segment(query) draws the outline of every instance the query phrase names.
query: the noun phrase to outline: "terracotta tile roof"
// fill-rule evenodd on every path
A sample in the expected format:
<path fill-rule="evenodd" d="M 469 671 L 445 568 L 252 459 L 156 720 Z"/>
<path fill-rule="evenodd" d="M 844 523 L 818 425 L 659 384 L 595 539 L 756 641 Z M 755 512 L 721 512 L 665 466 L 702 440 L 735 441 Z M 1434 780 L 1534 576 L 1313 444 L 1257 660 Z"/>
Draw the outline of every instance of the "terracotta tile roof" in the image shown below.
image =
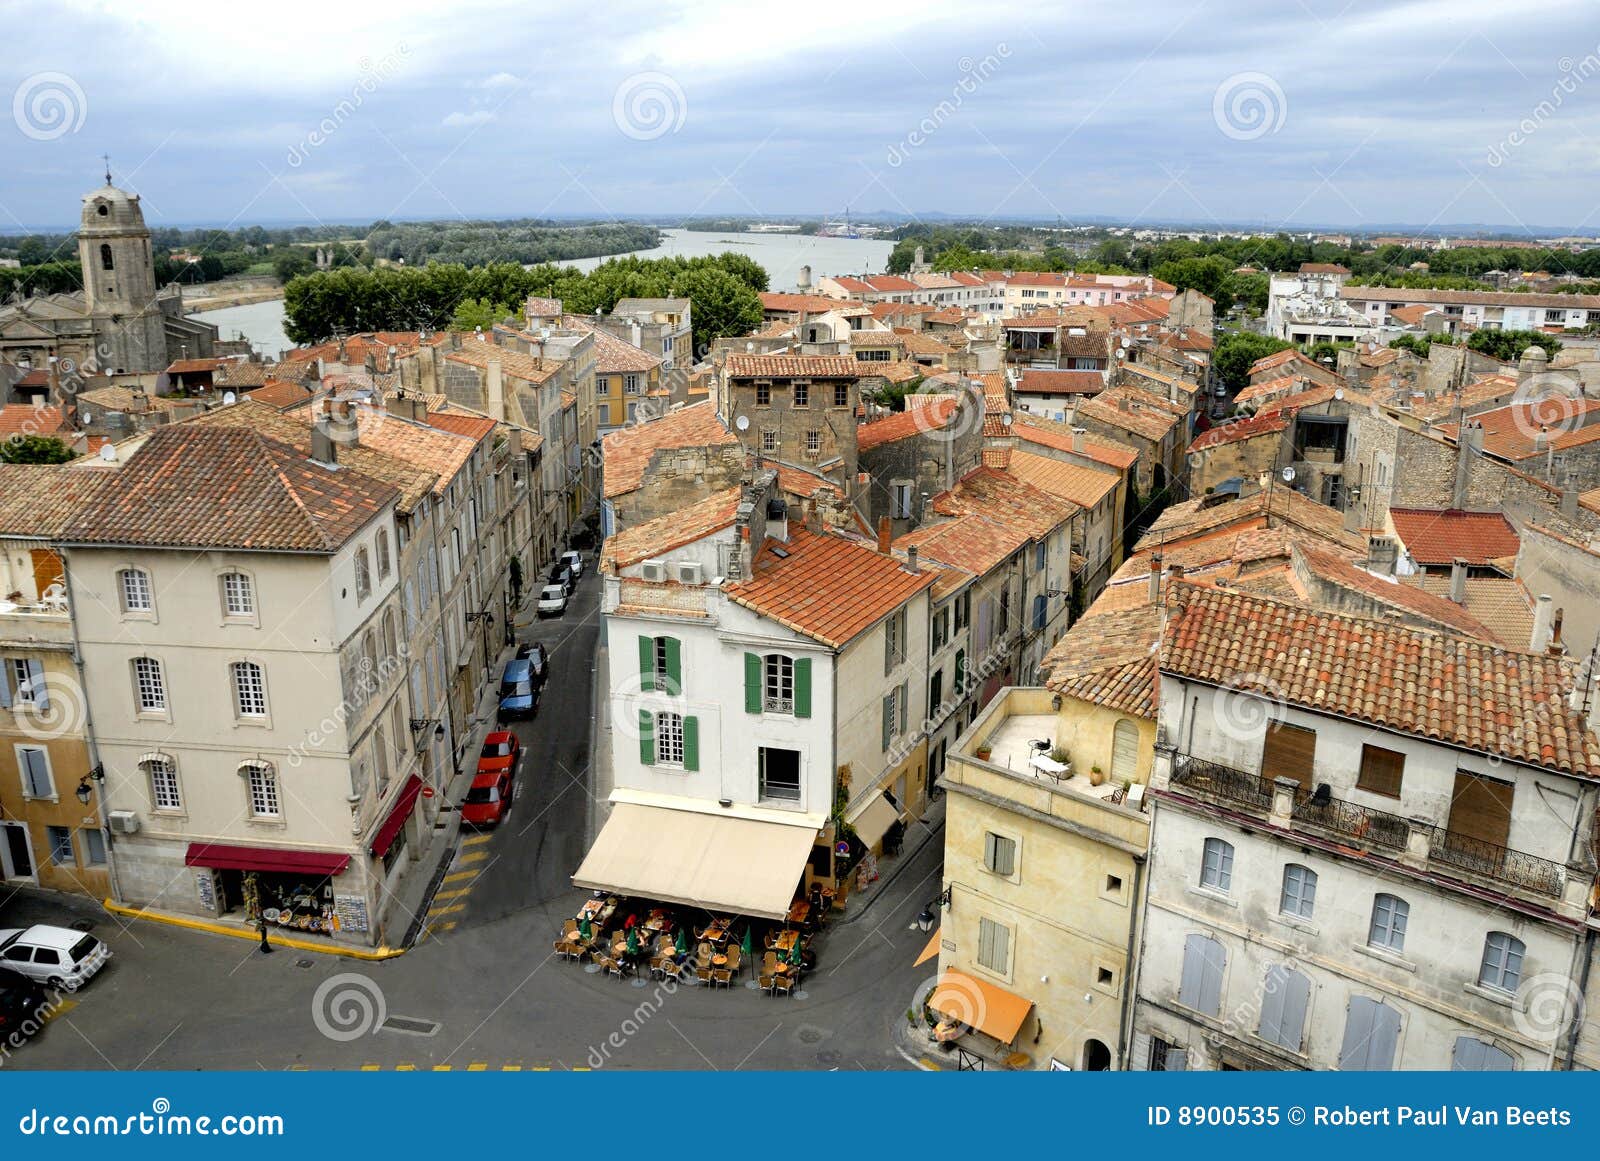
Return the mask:
<path fill-rule="evenodd" d="M 1320 405 L 1336 399 L 1352 405 L 1368 406 L 1372 398 L 1367 392 L 1342 386 L 1316 386 L 1307 390 L 1299 391 L 1273 399 L 1257 409 L 1254 414 L 1259 417 L 1297 410 Z"/>
<path fill-rule="evenodd" d="M 1155 406 L 1130 394 L 1130 389 L 1124 384 L 1078 404 L 1075 414 L 1134 434 L 1157 444 L 1178 425 L 1178 417 L 1164 407 Z M 1129 407 L 1125 409 L 1118 404 L 1121 399 L 1129 399 Z"/>
<path fill-rule="evenodd" d="M 1043 393 L 1095 395 L 1104 390 L 1106 383 L 1104 374 L 1100 371 L 1031 369 L 1023 371 L 1014 389 L 1019 393 Z"/>
<path fill-rule="evenodd" d="M 1352 272 L 1342 265 L 1331 263 L 1303 262 L 1298 269 L 1300 274 L 1322 274 L 1347 275 Z"/>
<path fill-rule="evenodd" d="M 1190 328 L 1181 333 L 1163 332 L 1159 337 L 1160 344 L 1177 351 L 1212 351 L 1215 345 L 1212 337 L 1197 329 Z"/>
<path fill-rule="evenodd" d="M 986 447 L 981 449 L 980 460 L 983 466 L 1007 471 L 1010 468 L 1013 452 L 1009 445 L 999 447 Z"/>
<path fill-rule="evenodd" d="M 663 417 L 612 432 L 603 437 L 603 489 L 606 499 L 632 491 L 639 487 L 655 452 L 665 449 L 694 448 L 738 444 L 738 439 L 722 425 L 711 399 L 667 413 Z"/>
<path fill-rule="evenodd" d="M 561 315 L 563 311 L 563 303 L 562 299 L 536 296 L 530 296 L 525 300 L 523 308 L 523 315 L 533 317 L 552 317 Z"/>
<path fill-rule="evenodd" d="M 692 543 L 733 524 L 743 490 L 736 486 L 718 492 L 663 516 L 626 528 L 607 539 L 602 552 L 602 564 L 607 568 L 625 568 Z"/>
<path fill-rule="evenodd" d="M 908 355 L 944 359 L 956 352 L 950 344 L 932 334 L 897 329 L 894 336 L 902 345 Z"/>
<path fill-rule="evenodd" d="M 20 403 L 0 406 L 0 439 L 27 435 L 52 436 L 71 432 L 59 407 Z"/>
<path fill-rule="evenodd" d="M 1008 431 L 1018 439 L 1066 452 L 1073 452 L 1073 433 L 1070 425 L 1058 423 L 1026 413 L 1017 413 Z M 1081 438 L 1083 450 L 1078 454 L 1122 471 L 1137 463 L 1138 449 L 1097 436 L 1087 434 Z"/>
<path fill-rule="evenodd" d="M 1600 741 L 1566 705 L 1577 667 L 1569 658 L 1517 652 L 1455 634 L 1328 612 L 1210 587 L 1174 584 L 1159 658 L 1162 672 L 1219 686 L 1256 691 L 1271 699 L 1539 767 L 1587 777 L 1600 773 Z"/>
<path fill-rule="evenodd" d="M 304 404 L 310 400 L 314 392 L 313 388 L 304 384 L 273 379 L 268 381 L 262 386 L 247 393 L 247 398 L 261 404 L 282 410 L 286 410 Z"/>
<path fill-rule="evenodd" d="M 1483 450 L 1488 454 L 1515 462 L 1545 455 L 1545 449 L 1538 446 L 1538 437 L 1543 431 L 1549 448 L 1558 452 L 1600 439 L 1600 399 L 1547 397 L 1532 402 L 1518 403 L 1474 414 L 1470 420 L 1483 428 Z M 1440 425 L 1439 430 L 1453 439 L 1458 437 L 1458 425 Z"/>
<path fill-rule="evenodd" d="M 1000 521 L 981 516 L 967 516 L 926 525 L 895 540 L 894 547 L 902 550 L 915 546 L 926 559 L 980 576 L 995 568 L 1029 542 L 1029 535 Z"/>
<path fill-rule="evenodd" d="M 1215 502 L 1207 506 L 1205 497 L 1169 506 L 1151 525 L 1137 547 L 1143 549 L 1162 542 L 1188 537 L 1211 530 L 1246 524 L 1258 528 L 1297 528 L 1354 551 L 1366 553 L 1366 540 L 1362 535 L 1345 530 L 1341 513 L 1291 490 L 1275 486 L 1232 501 Z"/>
<path fill-rule="evenodd" d="M 1236 404 L 1242 406 L 1253 401 L 1282 394 L 1301 392 L 1310 386 L 1309 381 L 1303 376 L 1297 374 L 1283 376 L 1246 386 L 1237 393 L 1234 400 Z"/>
<path fill-rule="evenodd" d="M 931 317 L 937 310 L 932 304 L 921 303 L 877 302 L 870 305 L 870 311 L 873 317 L 882 320 L 900 317 L 917 316 Z"/>
<path fill-rule="evenodd" d="M 1190 444 L 1189 452 L 1197 452 L 1262 436 L 1279 435 L 1288 428 L 1291 417 L 1280 413 L 1223 422 L 1195 438 Z"/>
<path fill-rule="evenodd" d="M 308 411 L 293 415 L 256 403 L 252 394 L 232 406 L 213 409 L 184 421 L 180 427 L 231 428 L 253 431 L 270 440 L 294 448 L 303 456 L 310 455 L 311 431 Z M 359 474 L 392 486 L 399 492 L 397 507 L 400 512 L 409 513 L 431 492 L 438 480 L 437 473 L 416 466 L 411 463 L 357 442 L 353 444 L 340 444 L 338 450 L 339 462 Z"/>
<path fill-rule="evenodd" d="M 904 345 L 902 336 L 891 329 L 883 330 L 863 330 L 850 331 L 846 340 L 853 349 L 857 347 L 871 349 L 884 347 L 903 350 Z"/>
<path fill-rule="evenodd" d="M 497 426 L 496 421 L 488 417 L 455 412 L 432 411 L 426 414 L 426 422 L 430 426 L 478 441 L 493 433 Z"/>
<path fill-rule="evenodd" d="M 1449 391 L 1436 393 L 1430 401 L 1423 392 L 1403 384 L 1392 385 L 1387 402 L 1393 407 L 1404 401 L 1409 402 L 1410 413 L 1420 418 L 1439 420 L 1451 415 L 1459 405 L 1467 413 L 1477 412 L 1480 404 L 1505 402 L 1515 396 L 1518 384 L 1515 375 L 1490 374 L 1463 386 L 1459 392 Z M 1458 429 L 1453 426 L 1449 429 L 1454 432 Z"/>
<path fill-rule="evenodd" d="M 1030 452 L 1020 447 L 1010 451 L 1008 471 L 1024 482 L 1052 495 L 1069 500 L 1085 508 L 1092 508 L 1118 487 L 1119 476 L 1099 469 L 1086 467 Z"/>
<path fill-rule="evenodd" d="M 1270 372 L 1276 372 L 1275 378 L 1285 375 L 1317 375 L 1325 379 L 1334 378 L 1333 373 L 1295 348 L 1289 348 L 1264 357 L 1251 364 L 1247 376 L 1252 379 L 1259 375 Z"/>
<path fill-rule="evenodd" d="M 924 369 L 912 363 L 897 360 L 888 362 L 858 362 L 858 374 L 863 378 L 882 378 L 887 382 L 897 384 L 911 381 L 924 374 Z"/>
<path fill-rule="evenodd" d="M 786 494 L 802 499 L 808 499 L 819 496 L 834 497 L 842 497 L 842 490 L 834 483 L 810 471 L 789 465 L 777 464 L 775 468 L 778 477 L 777 481 L 779 489 Z"/>
<path fill-rule="evenodd" d="M 66 543 L 143 545 L 172 548 L 225 548 L 332 553 L 397 498 L 396 489 L 346 468 L 328 468 L 312 462 L 295 449 L 248 430 L 181 424 L 153 430 L 135 453 L 111 476 L 114 482 L 64 524 L 60 537 Z"/>
<path fill-rule="evenodd" d="M 839 649 L 935 582 L 933 571 L 908 572 L 897 558 L 879 553 L 861 541 L 831 533 L 812 533 L 802 525 L 790 524 L 788 541 L 767 540 L 753 560 L 752 579 L 723 587 L 728 598 L 789 628 Z"/>
<path fill-rule="evenodd" d="M 481 440 L 446 431 L 390 413 L 384 413 L 371 422 L 358 425 L 361 445 L 387 454 L 438 476 L 434 490 L 437 494 L 447 489 L 461 470 L 466 466 Z M 308 405 L 289 413 L 308 425 L 313 419 L 313 409 Z"/>
<path fill-rule="evenodd" d="M 1141 607 L 1097 612 L 1094 605 L 1053 647 L 1040 664 L 1045 686 L 1057 693 L 1138 717 L 1153 720 L 1159 691 L 1155 653 L 1161 636 L 1161 609 L 1148 604 Z"/>
<path fill-rule="evenodd" d="M 1002 320 L 1002 329 L 1039 329 L 1043 328 L 1060 329 L 1082 328 L 1094 335 L 1109 335 L 1109 321 L 1099 309 L 1093 307 L 1068 305 L 1012 317 Z"/>
<path fill-rule="evenodd" d="M 569 315 L 563 317 L 563 324 L 566 328 L 592 334 L 597 372 L 602 374 L 645 373 L 662 365 L 664 360 L 629 343 L 590 323 L 581 316 Z"/>
<path fill-rule="evenodd" d="M 232 361 L 224 358 L 195 358 L 173 361 L 166 369 L 166 373 L 178 375 L 212 372 Z"/>
<path fill-rule="evenodd" d="M 1401 612 L 1429 620 L 1441 628 L 1447 628 L 1487 640 L 1497 640 L 1490 629 L 1459 604 L 1420 588 L 1404 584 L 1395 578 L 1378 576 L 1360 567 L 1341 555 L 1307 545 L 1296 545 L 1296 555 L 1312 573 L 1325 580 L 1364 595 Z"/>
<path fill-rule="evenodd" d="M 76 465 L 24 465 L 0 464 L 0 535 L 44 539 L 54 539 L 81 508 L 94 502 L 100 490 L 116 477 L 113 472 L 88 470 Z"/>
<path fill-rule="evenodd" d="M 887 443 L 925 435 L 942 430 L 959 410 L 960 400 L 952 397 L 939 397 L 933 401 L 859 425 L 857 429 L 857 446 L 859 451 L 869 451 Z"/>
<path fill-rule="evenodd" d="M 1041 540 L 1062 523 L 1081 510 L 1081 506 L 1071 501 L 1049 494 L 1007 473 L 988 468 L 978 468 L 968 473 L 954 487 L 933 497 L 930 502 L 933 512 L 943 516 L 980 516 L 1004 523 L 1034 539 Z"/>
<path fill-rule="evenodd" d="M 1423 304 L 1402 306 L 1389 311 L 1391 317 L 1409 326 L 1420 326 L 1426 316 L 1431 313 L 1436 313 L 1433 307 Z"/>
<path fill-rule="evenodd" d="M 1522 582 L 1509 576 L 1501 577 L 1466 577 L 1465 611 L 1487 628 L 1496 640 L 1513 649 L 1527 650 L 1534 622 L 1534 604 L 1530 594 Z M 1420 573 L 1403 579 L 1404 583 L 1430 593 L 1437 597 L 1448 599 L 1451 583 L 1450 576 Z"/>
<path fill-rule="evenodd" d="M 848 300 L 841 300 L 822 295 L 794 293 L 760 292 L 759 296 L 764 311 L 794 314 L 804 313 L 813 315 L 827 312 L 854 305 L 862 305 Z"/>
<path fill-rule="evenodd" d="M 925 316 L 924 322 L 928 323 L 951 326 L 962 326 L 969 320 L 969 316 L 958 307 L 948 307 Z"/>
<path fill-rule="evenodd" d="M 1470 512 L 1459 510 L 1435 510 L 1404 508 L 1390 508 L 1390 517 L 1397 535 L 1412 558 L 1422 565 L 1449 565 L 1459 556 L 1474 565 L 1486 565 L 1496 558 L 1516 555 L 1521 541 L 1508 519 L 1499 512 Z"/>
<path fill-rule="evenodd" d="M 446 360 L 486 370 L 492 360 L 498 359 L 504 375 L 537 385 L 546 382 L 560 370 L 561 364 L 488 342 L 466 339 L 459 350 L 450 350 L 443 356 Z"/>
<path fill-rule="evenodd" d="M 868 366 L 850 356 L 763 355 L 741 353 L 728 355 L 725 370 L 729 378 L 859 378 L 874 373 Z"/>
<path fill-rule="evenodd" d="M 231 388 L 248 388 L 261 386 L 269 379 L 274 365 L 268 363 L 253 361 L 229 360 L 218 368 L 213 377 L 214 384 Z"/>
<path fill-rule="evenodd" d="M 283 354 L 285 362 L 313 362 L 319 358 L 329 363 L 342 362 L 347 365 L 363 364 L 370 353 L 378 370 L 386 372 L 394 369 L 389 366 L 388 348 L 394 346 L 398 355 L 416 349 L 424 343 L 423 335 L 414 331 L 361 332 L 341 340 L 335 339 L 312 346 L 295 348 Z"/>
<path fill-rule="evenodd" d="M 877 275 L 861 277 L 842 275 L 834 275 L 831 280 L 842 288 L 856 294 L 913 292 L 920 289 L 914 282 L 898 276 L 890 275 Z"/>

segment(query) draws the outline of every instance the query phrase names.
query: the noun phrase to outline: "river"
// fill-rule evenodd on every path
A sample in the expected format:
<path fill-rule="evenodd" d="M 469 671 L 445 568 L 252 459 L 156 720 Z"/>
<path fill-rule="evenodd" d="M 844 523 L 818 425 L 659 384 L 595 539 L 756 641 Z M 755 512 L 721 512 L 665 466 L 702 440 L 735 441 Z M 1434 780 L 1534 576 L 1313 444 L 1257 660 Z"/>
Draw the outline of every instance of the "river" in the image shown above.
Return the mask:
<path fill-rule="evenodd" d="M 813 280 L 825 274 L 882 272 L 894 243 L 887 239 L 847 239 L 797 235 L 732 232 L 709 232 L 667 229 L 663 245 L 634 253 L 643 258 L 671 256 L 699 256 L 731 251 L 749 256 L 767 269 L 773 290 L 794 290 L 803 266 L 811 266 Z M 242 336 L 250 341 L 258 352 L 269 358 L 293 346 L 284 333 L 284 307 L 281 299 L 197 313 L 194 317 L 217 326 L 224 340 Z M 607 258 L 597 257 L 567 263 L 585 271 L 592 270 Z"/>

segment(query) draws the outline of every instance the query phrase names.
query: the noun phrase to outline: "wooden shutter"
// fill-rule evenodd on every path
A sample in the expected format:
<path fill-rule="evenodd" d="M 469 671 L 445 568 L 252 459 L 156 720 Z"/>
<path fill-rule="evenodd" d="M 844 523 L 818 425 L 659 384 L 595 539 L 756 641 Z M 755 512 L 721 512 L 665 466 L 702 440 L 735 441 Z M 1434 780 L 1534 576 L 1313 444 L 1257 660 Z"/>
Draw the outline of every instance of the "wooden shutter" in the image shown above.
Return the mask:
<path fill-rule="evenodd" d="M 677 638 L 667 637 L 661 639 L 664 643 L 665 665 L 668 693 L 674 696 L 682 695 L 683 689 L 681 667 L 681 643 Z"/>
<path fill-rule="evenodd" d="M 1404 754 L 1372 745 L 1363 745 L 1360 771 L 1358 775 L 1357 787 L 1370 792 L 1398 798 L 1401 790 L 1405 760 Z"/>
<path fill-rule="evenodd" d="M 887 752 L 891 745 L 895 715 L 895 694 L 891 693 L 883 699 L 882 708 L 882 749 Z"/>
<path fill-rule="evenodd" d="M 655 638 L 641 635 L 638 640 L 640 679 L 640 691 L 651 691 L 655 689 Z"/>
<path fill-rule="evenodd" d="M 654 765 L 655 759 L 654 716 L 650 710 L 640 708 L 639 713 L 639 729 L 640 759 L 642 764 L 647 766 Z"/>
<path fill-rule="evenodd" d="M 45 752 L 41 749 L 30 747 L 21 748 L 24 772 L 28 788 L 28 796 L 34 798 L 49 798 L 53 790 L 46 763 Z"/>
<path fill-rule="evenodd" d="M 686 771 L 698 771 L 698 721 L 696 716 L 685 716 L 682 720 L 683 742 L 683 766 Z"/>
<path fill-rule="evenodd" d="M 809 718 L 811 714 L 811 692 L 812 660 L 808 658 L 796 658 L 793 664 L 793 693 L 794 715 L 798 718 Z"/>
<path fill-rule="evenodd" d="M 29 675 L 29 689 L 34 707 L 40 711 L 47 711 L 49 707 L 49 697 L 42 664 L 39 660 L 30 657 L 26 662 Z"/>
<path fill-rule="evenodd" d="M 11 708 L 13 704 L 13 697 L 10 680 L 11 676 L 10 658 L 0 657 L 0 708 Z"/>
<path fill-rule="evenodd" d="M 1305 789 L 1311 789 L 1313 779 L 1316 731 L 1280 722 L 1269 724 L 1264 743 L 1261 773 L 1264 778 L 1287 777 L 1294 778 Z"/>
<path fill-rule="evenodd" d="M 1111 774 L 1112 781 L 1134 778 L 1137 767 L 1138 743 L 1138 728 L 1133 722 L 1123 719 L 1117 722 L 1114 728 Z"/>
<path fill-rule="evenodd" d="M 1400 1019 L 1398 1010 L 1366 997 L 1354 996 L 1350 1000 L 1339 1062 L 1339 1069 L 1349 1071 L 1384 1071 L 1392 1069 Z"/>
<path fill-rule="evenodd" d="M 761 714 L 763 706 L 763 658 L 758 654 L 746 652 L 744 656 L 745 688 L 745 712 L 752 714 Z"/>
<path fill-rule="evenodd" d="M 1306 976 L 1282 965 L 1273 965 L 1268 969 L 1262 1000 L 1259 1033 L 1262 1039 L 1295 1052 L 1301 1049 L 1306 1010 L 1309 994 L 1309 981 Z"/>
<path fill-rule="evenodd" d="M 1214 1016 L 1219 1013 L 1223 970 L 1225 965 L 1225 953 L 1219 942 L 1201 934 L 1190 934 L 1186 940 L 1179 994 L 1179 1002 L 1195 1011 Z"/>
<path fill-rule="evenodd" d="M 37 595 L 41 600 L 50 585 L 59 583 L 64 584 L 64 568 L 61 558 L 53 549 L 31 549 L 31 556 Z"/>
<path fill-rule="evenodd" d="M 1457 1037 L 1452 1057 L 1452 1071 L 1512 1071 L 1515 1066 L 1512 1056 L 1501 1048 L 1469 1036 Z"/>
<path fill-rule="evenodd" d="M 1514 789 L 1513 785 L 1465 771 L 1458 771 L 1455 777 L 1454 792 L 1448 825 L 1450 832 L 1503 847 L 1507 846 Z"/>

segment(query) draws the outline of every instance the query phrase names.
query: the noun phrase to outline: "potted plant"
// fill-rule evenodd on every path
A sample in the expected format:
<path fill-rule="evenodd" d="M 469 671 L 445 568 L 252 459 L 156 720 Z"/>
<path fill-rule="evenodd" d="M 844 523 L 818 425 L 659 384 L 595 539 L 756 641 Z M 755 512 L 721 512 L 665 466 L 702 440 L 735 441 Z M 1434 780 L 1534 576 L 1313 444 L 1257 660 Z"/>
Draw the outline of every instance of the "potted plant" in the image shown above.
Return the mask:
<path fill-rule="evenodd" d="M 1091 767 L 1090 779 L 1091 785 L 1097 787 L 1103 784 L 1105 780 L 1105 775 L 1100 765 L 1096 764 Z"/>
<path fill-rule="evenodd" d="M 1064 764 L 1069 764 L 1069 755 L 1065 748 L 1058 745 L 1052 748 L 1050 754 L 1051 760 Z"/>
<path fill-rule="evenodd" d="M 992 754 L 992 745 L 991 740 L 986 738 L 979 743 L 975 748 L 974 754 L 979 760 L 988 761 Z"/>

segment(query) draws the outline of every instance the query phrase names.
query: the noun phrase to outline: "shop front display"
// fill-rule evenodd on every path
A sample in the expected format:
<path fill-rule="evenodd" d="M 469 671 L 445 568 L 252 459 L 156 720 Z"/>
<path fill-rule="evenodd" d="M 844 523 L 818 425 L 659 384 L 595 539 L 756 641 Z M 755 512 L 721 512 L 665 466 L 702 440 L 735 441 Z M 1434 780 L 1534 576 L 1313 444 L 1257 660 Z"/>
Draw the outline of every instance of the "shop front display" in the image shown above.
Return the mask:
<path fill-rule="evenodd" d="M 334 935 L 343 929 L 332 880 L 349 866 L 350 856 L 320 852 L 201 843 L 190 844 L 185 856 L 185 864 L 211 871 L 212 897 L 201 902 L 219 915 L 234 915 L 250 923 L 314 934 Z"/>

